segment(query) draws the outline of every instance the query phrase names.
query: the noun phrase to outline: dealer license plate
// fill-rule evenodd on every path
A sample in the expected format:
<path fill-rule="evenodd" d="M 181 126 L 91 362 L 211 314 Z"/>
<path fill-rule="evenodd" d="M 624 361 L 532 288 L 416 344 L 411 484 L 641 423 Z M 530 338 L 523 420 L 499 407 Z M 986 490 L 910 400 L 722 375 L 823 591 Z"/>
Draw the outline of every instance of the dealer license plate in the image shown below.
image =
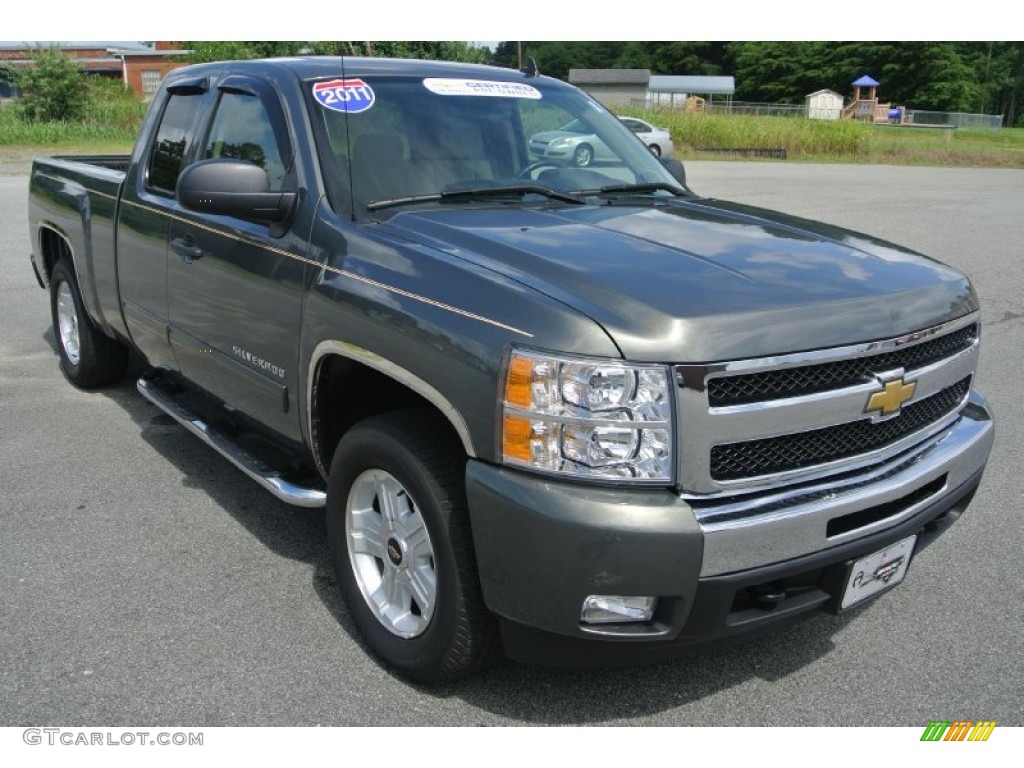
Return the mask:
<path fill-rule="evenodd" d="M 888 588 L 898 584 L 905 578 L 916 537 L 911 536 L 857 561 L 852 566 L 840 608 L 844 610 Z"/>

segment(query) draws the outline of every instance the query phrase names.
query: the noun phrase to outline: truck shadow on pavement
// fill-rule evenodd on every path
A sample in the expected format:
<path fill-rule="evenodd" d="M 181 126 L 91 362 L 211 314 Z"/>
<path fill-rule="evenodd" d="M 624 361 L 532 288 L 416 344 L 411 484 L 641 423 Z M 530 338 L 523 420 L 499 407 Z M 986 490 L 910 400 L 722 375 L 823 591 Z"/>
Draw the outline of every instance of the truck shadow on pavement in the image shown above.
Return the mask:
<path fill-rule="evenodd" d="M 550 669 L 522 666 L 506 660 L 481 676 L 451 687 L 447 692 L 434 691 L 435 695 L 457 696 L 471 705 L 504 717 L 531 723 L 567 725 L 597 723 L 626 724 L 633 718 L 646 718 L 644 725 L 655 725 L 648 719 L 751 681 L 777 682 L 830 653 L 835 647 L 831 637 L 851 620 L 849 616 L 817 615 L 790 626 L 784 626 L 750 638 L 688 651 L 674 659 L 647 665 L 606 669 Z M 701 720 L 680 720 L 679 713 L 668 716 L 663 724 L 713 726 L 735 724 L 755 726 L 779 721 L 779 711 L 750 712 L 738 710 L 705 714 Z"/>
<path fill-rule="evenodd" d="M 687 653 L 676 659 L 647 665 L 606 669 L 555 669 L 527 666 L 505 659 L 479 676 L 450 685 L 432 688 L 411 684 L 378 663 L 359 637 L 339 592 L 329 558 L 322 511 L 293 508 L 273 498 L 213 450 L 206 446 L 136 392 L 135 381 L 145 364 L 133 355 L 125 381 L 102 392 L 124 410 L 138 427 L 141 438 L 181 473 L 183 486 L 200 490 L 273 553 L 311 566 L 313 590 L 341 628 L 394 683 L 411 687 L 421 696 L 442 700 L 457 699 L 505 720 L 542 724 L 579 724 L 647 718 L 702 699 L 751 680 L 778 681 L 828 654 L 835 647 L 831 637 L 852 620 L 850 616 L 821 615 L 750 638 Z M 722 717 L 712 721 L 686 724 L 723 725 Z M 52 331 L 46 332 L 44 339 L 53 347 Z M 764 723 L 773 719 L 773 713 L 764 712 Z M 677 714 L 671 724 L 679 725 Z"/>

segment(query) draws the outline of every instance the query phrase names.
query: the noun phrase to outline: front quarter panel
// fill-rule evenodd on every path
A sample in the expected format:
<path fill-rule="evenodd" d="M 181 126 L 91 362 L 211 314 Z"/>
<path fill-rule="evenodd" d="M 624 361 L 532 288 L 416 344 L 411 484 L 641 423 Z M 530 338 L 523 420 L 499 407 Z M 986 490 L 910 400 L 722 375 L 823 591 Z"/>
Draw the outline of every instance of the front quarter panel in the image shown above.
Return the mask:
<path fill-rule="evenodd" d="M 317 349 L 351 347 L 354 357 L 368 353 L 384 362 L 378 369 L 403 370 L 445 398 L 469 431 L 467 453 L 488 461 L 496 460 L 496 417 L 503 355 L 510 344 L 605 357 L 619 357 L 618 350 L 599 325 L 564 305 L 495 272 L 386 231 L 378 224 L 355 224 L 343 220 L 323 205 L 312 235 L 310 256 L 324 266 L 313 279 L 305 310 L 302 356 L 307 392 Z"/>

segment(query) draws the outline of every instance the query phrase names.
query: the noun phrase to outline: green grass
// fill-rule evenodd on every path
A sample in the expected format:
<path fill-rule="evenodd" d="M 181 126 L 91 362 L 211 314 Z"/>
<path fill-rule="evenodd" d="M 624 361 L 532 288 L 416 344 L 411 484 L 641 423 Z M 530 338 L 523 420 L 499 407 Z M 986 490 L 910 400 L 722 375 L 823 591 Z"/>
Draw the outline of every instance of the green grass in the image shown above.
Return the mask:
<path fill-rule="evenodd" d="M 977 167 L 995 167 L 1024 168 L 1024 128 L 1005 128 L 1000 130 L 958 129 L 950 132 L 899 128 L 877 127 L 870 147 L 869 162 L 880 163 Z"/>
<path fill-rule="evenodd" d="M 123 148 L 127 152 L 132 145 L 148 106 L 130 93 L 125 93 L 120 83 L 115 81 L 94 81 L 87 90 L 88 102 L 85 119 L 80 122 L 35 122 L 23 119 L 13 102 L 0 107 L 0 147 L 74 147 L 99 143 Z"/>
<path fill-rule="evenodd" d="M 624 110 L 670 130 L 680 159 L 720 159 L 726 156 L 697 151 L 702 148 L 785 149 L 789 160 L 801 162 L 880 163 L 890 164 L 1024 168 L 1024 129 L 981 130 L 977 129 L 937 130 L 896 128 L 849 121 L 820 121 L 794 117 L 762 117 L 743 115 L 695 114 L 669 110 Z M 23 120 L 11 103 L 0 108 L 0 160 L 16 162 L 24 155 L 51 153 L 129 153 L 148 105 L 123 91 L 119 82 L 97 81 L 89 88 L 87 118 L 79 123 L 58 122 L 38 123 Z"/>
<path fill-rule="evenodd" d="M 682 159 L 719 159 L 727 156 L 697 151 L 701 149 L 785 149 L 788 159 L 801 162 L 833 162 L 1024 168 L 1024 129 L 959 129 L 951 131 L 883 126 L 851 121 L 828 121 L 810 120 L 800 117 L 780 117 L 691 113 L 667 110 L 627 111 L 670 130 L 677 148 L 676 155 Z"/>
<path fill-rule="evenodd" d="M 670 130 L 676 144 L 688 151 L 705 148 L 783 149 L 791 156 L 810 155 L 858 155 L 864 152 L 871 139 L 871 126 L 847 120 L 833 123 L 786 117 L 733 116 L 716 114 L 694 114 L 665 112 L 648 115 L 647 119 Z"/>

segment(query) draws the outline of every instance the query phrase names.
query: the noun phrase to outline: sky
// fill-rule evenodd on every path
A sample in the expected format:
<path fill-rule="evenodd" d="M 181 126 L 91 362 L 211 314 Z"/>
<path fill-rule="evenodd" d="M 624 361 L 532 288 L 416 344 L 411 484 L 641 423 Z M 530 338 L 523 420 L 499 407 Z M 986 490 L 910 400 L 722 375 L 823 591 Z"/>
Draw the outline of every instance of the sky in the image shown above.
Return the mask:
<path fill-rule="evenodd" d="M 594 5 L 570 3 L 546 8 L 526 3 L 490 3 L 479 0 L 392 0 L 383 13 L 379 4 L 352 5 L 320 0 L 299 0 L 288 5 L 289 13 L 239 13 L 237 4 L 216 4 L 205 0 L 174 0 L 174 13 L 140 13 L 136 0 L 105 0 L 102 15 L 81 1 L 54 0 L 21 10 L 19 15 L 5 14 L 1 35 L 8 41 L 36 40 L 183 39 L 366 39 L 376 40 L 451 39 L 497 43 L 496 39 L 599 40 L 705 39 L 710 40 L 909 40 L 1022 39 L 1024 22 L 1012 23 L 1002 0 L 972 0 L 969 8 L 953 13 L 923 12 L 918 4 L 896 3 L 891 0 L 860 0 L 855 4 L 823 3 L 819 0 L 731 0 L 727 7 L 717 3 L 688 3 L 671 0 L 645 5 L 642 11 L 614 2 L 604 14 Z"/>

